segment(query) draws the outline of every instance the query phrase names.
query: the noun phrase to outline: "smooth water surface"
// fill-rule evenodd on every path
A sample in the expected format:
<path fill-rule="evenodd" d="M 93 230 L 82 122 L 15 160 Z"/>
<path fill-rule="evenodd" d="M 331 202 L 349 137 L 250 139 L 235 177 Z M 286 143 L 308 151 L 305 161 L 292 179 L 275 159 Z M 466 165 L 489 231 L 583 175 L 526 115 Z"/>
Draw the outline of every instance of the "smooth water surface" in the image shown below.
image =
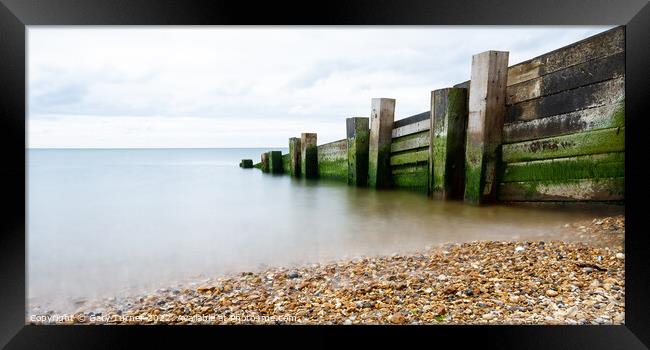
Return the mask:
<path fill-rule="evenodd" d="M 499 240 L 552 238 L 553 232 L 563 224 L 594 215 L 584 211 L 546 210 L 500 206 L 481 207 L 430 200 L 425 195 L 403 191 L 378 191 L 349 187 L 344 184 L 324 180 L 308 181 L 260 173 L 259 169 L 242 169 L 237 166 L 241 158 L 252 158 L 256 163 L 264 149 L 135 149 L 95 150 L 33 150 L 27 150 L 28 178 L 27 186 L 28 288 L 29 302 L 55 304 L 80 297 L 89 298 L 125 294 L 163 286 L 181 280 L 256 269 L 266 265 L 288 265 L 375 254 L 389 254 L 419 249 L 440 243 L 495 239 Z"/>

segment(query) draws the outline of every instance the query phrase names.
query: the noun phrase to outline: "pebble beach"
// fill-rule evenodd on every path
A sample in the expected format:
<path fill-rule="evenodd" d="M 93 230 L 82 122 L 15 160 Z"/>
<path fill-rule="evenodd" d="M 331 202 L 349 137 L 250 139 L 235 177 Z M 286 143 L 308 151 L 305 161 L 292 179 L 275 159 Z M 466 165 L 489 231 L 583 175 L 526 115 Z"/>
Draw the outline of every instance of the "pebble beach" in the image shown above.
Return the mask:
<path fill-rule="evenodd" d="M 625 285 L 624 216 L 620 215 L 566 224 L 553 241 L 481 241 L 447 244 L 412 252 L 290 267 L 275 267 L 203 279 L 188 284 L 161 288 L 146 294 L 127 297 L 84 301 L 71 313 L 31 306 L 26 321 L 31 324 L 340 324 L 394 324 L 398 325 L 423 324 L 623 324 L 625 319 Z"/>

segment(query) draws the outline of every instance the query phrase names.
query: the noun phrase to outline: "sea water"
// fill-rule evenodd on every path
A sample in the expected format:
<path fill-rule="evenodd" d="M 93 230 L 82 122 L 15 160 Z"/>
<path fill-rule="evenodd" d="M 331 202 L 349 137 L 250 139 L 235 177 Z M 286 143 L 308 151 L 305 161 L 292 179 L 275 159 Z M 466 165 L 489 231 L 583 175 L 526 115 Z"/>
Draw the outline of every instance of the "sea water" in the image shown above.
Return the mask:
<path fill-rule="evenodd" d="M 498 205 L 481 207 L 460 203 L 431 200 L 424 194 L 405 191 L 356 188 L 336 181 L 295 179 L 285 175 L 263 174 L 260 170 L 238 168 L 239 160 L 249 158 L 258 163 L 261 153 L 269 149 L 31 149 L 26 151 L 27 175 L 27 249 L 28 303 L 62 305 L 77 298 L 96 298 L 133 293 L 166 286 L 179 281 L 240 271 L 248 271 L 265 267 L 321 262 L 367 255 L 389 254 L 417 250 L 443 243 L 479 240 L 514 240 L 551 239 L 558 228 L 568 222 L 593 217 L 594 211 L 545 210 Z"/>

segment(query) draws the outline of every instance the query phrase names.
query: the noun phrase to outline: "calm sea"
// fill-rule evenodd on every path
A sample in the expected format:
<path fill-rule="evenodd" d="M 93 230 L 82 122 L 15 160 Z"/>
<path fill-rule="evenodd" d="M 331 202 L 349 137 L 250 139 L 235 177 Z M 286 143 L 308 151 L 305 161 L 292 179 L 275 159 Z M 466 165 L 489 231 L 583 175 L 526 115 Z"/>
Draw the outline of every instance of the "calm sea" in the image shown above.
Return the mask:
<path fill-rule="evenodd" d="M 258 162 L 260 153 L 269 149 L 164 149 L 38 150 L 27 150 L 27 172 L 28 300 L 35 303 L 57 303 L 77 298 L 103 297 L 158 288 L 174 282 L 238 271 L 254 270 L 269 265 L 289 265 L 374 254 L 388 254 L 418 249 L 442 243 L 476 240 L 546 238 L 562 224 L 590 216 L 586 212 L 546 211 L 498 206 L 481 207 L 430 200 L 425 195 L 401 191 L 377 191 L 353 188 L 336 182 L 295 180 L 289 177 L 263 174 L 258 169 L 242 169 L 237 166 L 241 158 L 250 158 Z"/>

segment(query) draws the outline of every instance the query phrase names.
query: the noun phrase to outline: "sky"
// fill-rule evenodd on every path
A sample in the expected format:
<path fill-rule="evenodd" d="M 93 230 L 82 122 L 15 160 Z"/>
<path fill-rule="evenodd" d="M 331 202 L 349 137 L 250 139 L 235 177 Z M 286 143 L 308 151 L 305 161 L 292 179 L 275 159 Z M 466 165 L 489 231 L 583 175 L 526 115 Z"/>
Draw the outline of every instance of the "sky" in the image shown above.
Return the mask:
<path fill-rule="evenodd" d="M 606 30 L 612 27 L 565 26 L 561 27 L 492 27 L 478 26 L 456 27 L 426 26 L 398 27 L 56 27 L 29 26 L 28 31 L 28 85 L 27 148 L 178 148 L 245 147 L 287 147 L 289 137 L 299 136 L 301 132 L 317 132 L 319 144 L 345 138 L 345 117 L 369 117 L 371 97 L 396 98 L 395 118 L 399 119 L 429 110 L 431 91 L 469 80 L 472 55 L 488 50 L 509 51 L 509 66 Z"/>

